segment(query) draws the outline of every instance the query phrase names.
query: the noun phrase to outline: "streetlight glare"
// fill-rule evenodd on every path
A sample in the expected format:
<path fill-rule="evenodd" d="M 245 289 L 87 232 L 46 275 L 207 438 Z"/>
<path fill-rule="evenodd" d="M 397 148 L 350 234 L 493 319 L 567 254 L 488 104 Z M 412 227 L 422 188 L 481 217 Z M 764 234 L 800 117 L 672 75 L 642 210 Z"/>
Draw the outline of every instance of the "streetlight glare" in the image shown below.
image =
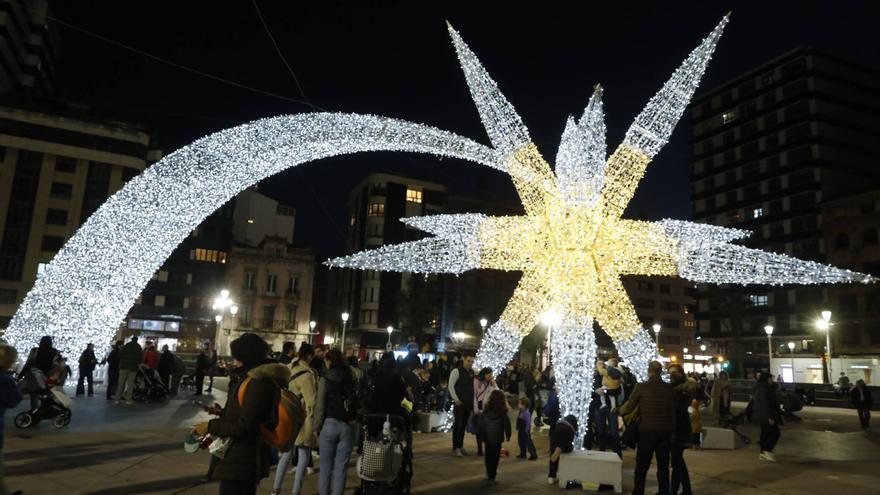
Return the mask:
<path fill-rule="evenodd" d="M 489 321 L 485 318 L 481 318 L 483 319 L 480 319 L 480 323 L 481 327 L 485 328 L 487 326 L 488 322 Z"/>
<path fill-rule="evenodd" d="M 705 344 L 701 344 L 700 346 L 700 350 L 703 352 L 705 352 L 707 347 L 706 346 Z"/>
<path fill-rule="evenodd" d="M 393 332 L 393 328 L 392 326 L 388 326 L 387 329 L 387 331 L 389 335 Z"/>
<path fill-rule="evenodd" d="M 341 315 L 342 320 L 343 322 L 347 322 L 350 316 L 348 312 L 343 312 Z"/>
<path fill-rule="evenodd" d="M 765 333 L 769 336 L 773 334 L 774 328 L 772 325 L 766 325 L 764 328 Z"/>
<path fill-rule="evenodd" d="M 818 329 L 824 331 L 828 331 L 830 327 L 830 326 L 829 322 L 823 319 L 818 319 L 820 320 L 816 320 L 815 324 Z"/>
<path fill-rule="evenodd" d="M 220 315 L 215 315 L 215 321 L 219 324 L 221 322 L 222 318 L 222 316 Z"/>
<path fill-rule="evenodd" d="M 821 312 L 822 319 L 827 322 L 830 322 L 832 314 L 832 312 L 828 310 L 825 310 Z"/>
<path fill-rule="evenodd" d="M 551 308 L 543 315 L 542 320 L 543 323 L 548 326 L 557 326 L 561 322 L 561 318 L 555 309 Z"/>
<path fill-rule="evenodd" d="M 661 325 L 656 323 L 652 325 L 653 332 L 656 334 L 660 332 L 661 328 Z"/>
<path fill-rule="evenodd" d="M 230 313 L 234 316 L 236 315 L 239 309 L 240 308 L 236 305 L 234 305 L 230 307 Z"/>
<path fill-rule="evenodd" d="M 790 351 L 793 351 L 795 347 L 795 343 L 793 342 L 788 342 L 788 344 L 787 345 Z"/>
<path fill-rule="evenodd" d="M 313 331 L 317 324 L 316 321 L 313 320 L 309 322 L 310 330 L 311 328 Z"/>
<path fill-rule="evenodd" d="M 228 298 L 230 293 L 230 291 L 225 289 L 223 290 L 221 290 L 221 298 L 224 299 Z"/>

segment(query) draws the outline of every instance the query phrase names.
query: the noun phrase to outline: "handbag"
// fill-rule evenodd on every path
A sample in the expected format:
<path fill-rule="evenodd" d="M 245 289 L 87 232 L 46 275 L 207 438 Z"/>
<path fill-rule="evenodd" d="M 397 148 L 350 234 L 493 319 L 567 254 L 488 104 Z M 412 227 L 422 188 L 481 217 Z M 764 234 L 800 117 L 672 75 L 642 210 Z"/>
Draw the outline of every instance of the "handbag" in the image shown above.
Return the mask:
<path fill-rule="evenodd" d="M 400 469 L 402 462 L 403 453 L 399 444 L 390 442 L 379 442 L 371 440 L 364 440 L 362 454 L 358 463 L 358 472 L 360 477 L 373 480 L 394 479 Z"/>

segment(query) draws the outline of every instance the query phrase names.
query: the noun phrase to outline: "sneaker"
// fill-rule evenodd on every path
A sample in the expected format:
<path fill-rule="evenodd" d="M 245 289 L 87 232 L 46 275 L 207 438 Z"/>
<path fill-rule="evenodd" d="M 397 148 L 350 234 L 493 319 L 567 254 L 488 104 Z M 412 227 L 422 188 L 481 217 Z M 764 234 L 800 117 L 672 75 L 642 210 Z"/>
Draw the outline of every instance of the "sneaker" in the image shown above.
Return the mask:
<path fill-rule="evenodd" d="M 468 456 L 469 454 L 464 448 L 460 448 L 458 449 L 462 456 Z"/>
<path fill-rule="evenodd" d="M 121 401 L 117 399 L 117 400 L 114 401 L 115 404 L 120 404 L 121 402 Z"/>
<path fill-rule="evenodd" d="M 464 457 L 466 455 L 463 450 L 464 449 L 456 449 L 455 451 L 455 455 L 460 458 Z"/>
<path fill-rule="evenodd" d="M 768 451 L 764 451 L 766 452 L 762 452 L 759 456 L 759 460 L 761 460 L 769 462 L 777 462 L 777 460 L 772 452 Z"/>
<path fill-rule="evenodd" d="M 124 404 L 128 405 L 132 405 L 135 403 L 131 400 L 128 400 L 124 402 L 126 403 Z"/>
<path fill-rule="evenodd" d="M 306 470 L 306 474 L 309 475 L 314 474 L 319 469 L 312 467 L 307 467 Z"/>
<path fill-rule="evenodd" d="M 557 478 L 552 477 L 548 477 L 547 482 L 548 480 L 548 485 L 553 485 L 557 483 Z"/>

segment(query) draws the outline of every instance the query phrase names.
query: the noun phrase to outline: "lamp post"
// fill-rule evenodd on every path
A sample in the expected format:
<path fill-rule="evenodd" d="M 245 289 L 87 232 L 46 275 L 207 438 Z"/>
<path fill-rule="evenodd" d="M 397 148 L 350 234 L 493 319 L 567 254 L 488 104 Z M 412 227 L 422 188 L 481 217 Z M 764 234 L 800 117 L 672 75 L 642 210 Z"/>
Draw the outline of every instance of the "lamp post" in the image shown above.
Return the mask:
<path fill-rule="evenodd" d="M 827 367 L 828 383 L 833 383 L 832 358 L 832 353 L 830 339 L 830 329 L 832 312 L 827 310 L 821 312 L 821 319 L 816 321 L 816 325 L 818 329 L 824 331 L 826 334 L 826 350 L 828 358 L 826 363 Z"/>
<path fill-rule="evenodd" d="M 388 339 L 386 346 L 386 350 L 390 352 L 392 348 L 391 337 L 393 331 L 393 327 L 389 325 L 387 328 L 388 338 Z"/>
<path fill-rule="evenodd" d="M 768 371 L 772 368 L 772 336 L 774 328 L 773 326 L 768 324 L 769 325 L 765 325 L 764 330 L 767 336 L 768 348 Z"/>
<path fill-rule="evenodd" d="M 230 293 L 229 290 L 223 289 L 218 297 L 214 301 L 212 307 L 213 310 L 218 312 L 215 316 L 215 321 L 217 325 L 216 333 L 214 343 L 214 348 L 218 349 L 221 336 L 222 323 L 227 310 L 234 317 L 238 311 L 238 307 L 229 297 Z M 225 342 L 223 348 L 218 350 L 218 352 L 223 351 L 225 354 L 228 346 Z"/>
<path fill-rule="evenodd" d="M 486 326 L 487 328 L 488 320 L 485 318 L 481 318 L 479 322 L 482 330 L 482 336 L 485 336 Z"/>
<path fill-rule="evenodd" d="M 796 382 L 795 381 L 795 369 L 793 353 L 795 347 L 795 343 L 793 342 L 788 342 L 787 347 L 789 348 L 790 352 L 791 359 L 792 377 L 792 383 Z"/>
<path fill-rule="evenodd" d="M 561 318 L 555 309 L 551 308 L 542 316 L 542 321 L 547 327 L 547 340 L 548 364 L 552 362 L 552 358 L 551 343 L 553 327 L 561 323 Z"/>
<path fill-rule="evenodd" d="M 312 342 L 312 337 L 315 333 L 315 329 L 317 324 L 316 321 L 313 320 L 309 322 L 309 330 L 308 343 L 311 344 Z"/>
<path fill-rule="evenodd" d="M 345 349 L 345 342 L 347 322 L 350 316 L 348 312 L 342 312 L 341 317 L 343 326 L 342 335 L 341 345 L 341 349 L 344 355 Z"/>
<path fill-rule="evenodd" d="M 652 327 L 653 331 L 655 335 L 655 343 L 657 347 L 658 352 L 659 354 L 659 334 L 661 330 L 661 326 L 659 323 L 655 323 Z"/>

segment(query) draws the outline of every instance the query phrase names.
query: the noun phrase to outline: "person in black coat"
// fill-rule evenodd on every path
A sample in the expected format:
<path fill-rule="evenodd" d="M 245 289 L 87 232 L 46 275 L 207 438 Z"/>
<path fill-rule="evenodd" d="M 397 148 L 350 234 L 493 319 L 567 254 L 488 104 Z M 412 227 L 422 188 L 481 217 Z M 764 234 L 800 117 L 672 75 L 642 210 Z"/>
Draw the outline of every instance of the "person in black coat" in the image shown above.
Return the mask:
<path fill-rule="evenodd" d="M 204 388 L 204 378 L 209 373 L 210 363 L 210 358 L 208 354 L 208 346 L 206 344 L 197 356 L 196 363 L 195 376 L 196 386 L 195 385 L 196 392 L 193 394 L 197 396 L 201 396 Z"/>
<path fill-rule="evenodd" d="M 870 426 L 870 410 L 873 403 L 873 400 L 871 392 L 866 386 L 864 380 L 858 379 L 850 394 L 852 402 L 856 408 L 860 422 L 862 428 L 867 430 Z"/>
<path fill-rule="evenodd" d="M 512 430 L 510 420 L 507 413 L 508 407 L 504 392 L 500 390 L 494 390 L 490 395 L 487 403 L 479 417 L 478 432 L 485 442 L 484 460 L 486 469 L 487 482 L 492 485 L 496 484 L 497 469 L 501 453 L 502 443 L 510 440 Z"/>
<path fill-rule="evenodd" d="M 124 342 L 120 340 L 115 342 L 107 356 L 102 360 L 101 365 L 107 364 L 107 390 L 106 399 L 111 401 L 118 386 L 119 372 L 119 366 L 120 362 L 119 355 L 120 349 Z"/>
<path fill-rule="evenodd" d="M 163 345 L 158 365 L 158 371 L 161 380 L 168 390 L 172 390 L 171 376 L 176 372 L 176 360 L 168 345 Z"/>
<path fill-rule="evenodd" d="M 90 342 L 79 358 L 79 376 L 76 391 L 76 396 L 83 396 L 85 393 L 84 381 L 87 381 L 88 385 L 88 396 L 91 397 L 94 395 L 93 386 L 93 374 L 98 362 L 94 352 L 94 345 Z"/>

